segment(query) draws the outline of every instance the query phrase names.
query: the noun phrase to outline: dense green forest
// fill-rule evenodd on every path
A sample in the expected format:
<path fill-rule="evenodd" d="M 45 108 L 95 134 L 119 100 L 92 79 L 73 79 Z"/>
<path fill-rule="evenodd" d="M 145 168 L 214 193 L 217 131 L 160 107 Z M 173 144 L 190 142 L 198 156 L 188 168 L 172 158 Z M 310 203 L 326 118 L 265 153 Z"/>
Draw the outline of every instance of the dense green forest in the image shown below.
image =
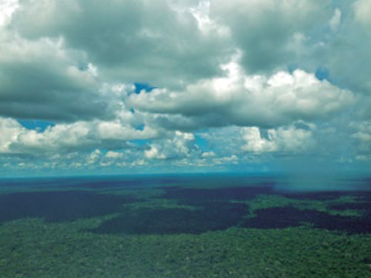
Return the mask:
<path fill-rule="evenodd" d="M 232 180 L 229 185 L 224 181 L 190 180 L 184 182 L 165 180 L 135 184 L 129 181 L 100 181 L 61 182 L 58 186 L 48 183 L 16 186 L 3 183 L 0 198 L 0 277 L 306 277 L 371 277 L 371 192 L 366 190 L 348 191 L 297 192 L 276 190 L 270 181 L 262 180 L 246 182 Z"/>

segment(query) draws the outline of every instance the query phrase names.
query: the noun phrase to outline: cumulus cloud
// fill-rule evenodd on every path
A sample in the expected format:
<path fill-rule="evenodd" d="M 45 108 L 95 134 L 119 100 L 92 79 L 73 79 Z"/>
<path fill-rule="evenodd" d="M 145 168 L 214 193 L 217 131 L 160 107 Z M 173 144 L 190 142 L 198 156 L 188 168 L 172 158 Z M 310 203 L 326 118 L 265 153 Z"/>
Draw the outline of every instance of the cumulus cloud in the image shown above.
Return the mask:
<path fill-rule="evenodd" d="M 74 151 L 88 151 L 96 147 L 114 150 L 117 149 L 129 148 L 127 141 L 135 140 L 156 138 L 159 134 L 154 130 L 147 128 L 140 130 L 132 129 L 132 127 L 123 125 L 118 122 L 109 122 L 99 121 L 87 122 L 81 121 L 70 124 L 60 124 L 48 127 L 45 131 L 41 132 L 36 130 L 28 130 L 16 121 L 12 119 L 0 118 L 0 153 L 24 153 L 37 156 L 49 155 L 52 153 L 70 153 Z M 113 157 L 113 152 L 108 155 Z"/>
<path fill-rule="evenodd" d="M 119 159 L 124 157 L 124 154 L 119 152 L 109 151 L 108 151 L 105 156 L 106 158 L 113 159 Z"/>
<path fill-rule="evenodd" d="M 150 145 L 150 149 L 146 150 L 144 153 L 146 158 L 151 159 L 168 159 L 185 158 L 190 157 L 192 150 L 193 152 L 196 148 L 194 144 L 195 142 L 195 136 L 190 133 L 184 133 L 177 131 L 173 136 L 167 139 L 163 139 Z"/>
<path fill-rule="evenodd" d="M 369 17 L 367 17 L 370 6 L 370 1 L 366 0 L 359 0 L 357 1 L 339 1 L 334 3 L 336 6 L 329 5 L 331 15 L 328 16 L 328 22 L 327 26 L 316 27 L 321 29 L 313 30 L 309 32 L 299 32 L 305 38 L 300 46 L 302 50 L 299 55 L 293 61 L 292 65 L 300 65 L 302 69 L 311 72 L 315 72 L 320 68 L 326 70 L 327 74 L 324 78 L 329 79 L 338 86 L 348 89 L 359 94 L 370 95 L 371 89 L 371 84 L 368 77 L 371 73 L 371 55 L 369 51 L 371 44 Z"/>
<path fill-rule="evenodd" d="M 341 22 L 341 13 L 340 9 L 336 8 L 338 9 L 335 9 L 334 14 L 330 21 L 329 20 L 329 25 L 332 31 L 337 31 Z"/>
<path fill-rule="evenodd" d="M 369 0 L 359 0 L 354 3 L 354 8 L 356 21 L 362 24 L 367 27 L 371 26 L 371 1 Z"/>
<path fill-rule="evenodd" d="M 22 5 L 13 16 L 10 28 L 33 40 L 45 37 L 53 38 L 62 36 L 65 40 L 68 47 L 84 51 L 92 62 L 100 65 L 101 72 L 109 79 L 123 79 L 130 82 L 143 81 L 162 86 L 179 86 L 183 83 L 214 75 L 218 69 L 218 64 L 224 60 L 229 51 L 228 47 L 222 33 L 202 32 L 198 24 L 200 17 L 195 16 L 197 5 L 187 4 L 184 0 L 177 4 L 170 1 L 163 0 L 157 1 L 144 0 L 114 1 L 104 2 L 84 0 L 74 0 L 66 2 L 56 0 L 40 1 L 28 0 L 23 1 Z M 43 10 L 43 16 L 39 17 L 39 10 Z"/>
<path fill-rule="evenodd" d="M 304 33 L 328 18 L 331 11 L 327 8 L 330 4 L 330 0 L 303 1 L 297 0 L 284 1 L 264 0 L 254 0 L 250 1 L 236 0 L 228 1 L 216 0 L 211 2 L 211 16 L 219 22 L 229 27 L 235 42 L 243 54 L 242 59 L 242 64 L 247 71 L 252 73 L 271 72 L 278 69 L 282 69 L 286 64 L 295 62 L 295 58 L 290 50 L 290 42 L 297 33 Z"/>
<path fill-rule="evenodd" d="M 11 19 L 11 17 L 14 11 L 19 7 L 18 5 L 18 1 L 16 0 L 10 0 L 6 1 L 2 1 L 0 4 L 0 28 L 7 25 Z"/>
<path fill-rule="evenodd" d="M 63 39 L 59 38 L 53 39 L 45 38 L 35 41 L 28 41 L 15 34 L 0 33 L 0 115 L 18 118 L 26 118 L 73 121 L 81 119 L 104 118 L 113 117 L 110 112 L 111 104 L 109 98 L 103 98 L 99 91 L 99 83 L 94 73 L 93 65 L 87 64 L 85 68 L 79 67 L 79 53 L 73 50 L 67 50 L 64 46 Z"/>
<path fill-rule="evenodd" d="M 371 160 L 371 121 L 365 121 L 361 122 L 354 122 L 350 125 L 353 131 L 351 135 L 352 138 L 355 139 L 355 143 L 357 151 L 357 154 L 356 159 L 359 160 L 367 160 L 365 161 Z"/>
<path fill-rule="evenodd" d="M 16 140 L 18 135 L 22 129 L 22 128 L 18 122 L 12 119 L 5 120 L 5 119 L 0 118 L 0 131 L 1 129 L 0 135 L 1 133 L 0 140 L 0 152 L 3 153 L 9 153 L 10 151 L 10 146 L 12 142 Z"/>
<path fill-rule="evenodd" d="M 258 153 L 271 152 L 284 152 L 298 153 L 312 149 L 316 143 L 312 135 L 311 130 L 299 129 L 294 126 L 290 126 L 288 127 L 283 127 L 276 129 L 268 129 L 263 133 L 259 128 L 255 127 L 243 128 L 241 132 L 244 139 L 247 143 L 240 148 L 245 151 Z"/>
<path fill-rule="evenodd" d="M 296 70 L 291 74 L 287 72 L 279 72 L 267 78 L 261 75 L 245 75 L 236 63 L 227 64 L 228 76 L 224 77 L 204 80 L 188 86 L 184 91 L 170 91 L 166 89 L 156 89 L 149 94 L 144 92 L 130 97 L 129 102 L 134 108 L 151 113 L 181 115 L 199 124 L 199 129 L 204 124 L 208 126 L 223 126 L 228 125 L 251 126 L 274 126 L 283 125 L 298 120 L 313 120 L 325 117 L 330 114 L 341 110 L 352 104 L 354 97 L 351 92 L 334 86 L 325 80 L 320 82 L 314 75 L 301 70 Z M 186 121 L 184 125 L 191 125 Z"/>

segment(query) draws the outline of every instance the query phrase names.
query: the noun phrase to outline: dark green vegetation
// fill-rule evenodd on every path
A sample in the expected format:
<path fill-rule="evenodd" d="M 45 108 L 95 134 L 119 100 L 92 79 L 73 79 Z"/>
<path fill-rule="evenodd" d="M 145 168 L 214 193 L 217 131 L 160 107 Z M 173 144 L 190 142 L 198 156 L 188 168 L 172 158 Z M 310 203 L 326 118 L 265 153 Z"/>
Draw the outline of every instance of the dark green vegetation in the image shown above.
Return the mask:
<path fill-rule="evenodd" d="M 280 191 L 275 189 L 275 180 L 271 178 L 251 178 L 239 176 L 186 176 L 182 177 L 158 177 L 103 179 L 67 179 L 0 181 L 0 277 L 300 277 L 371 277 L 371 195 L 364 182 L 360 191 L 296 192 Z"/>
<path fill-rule="evenodd" d="M 93 232 L 106 233 L 144 234 L 176 234 L 183 233 L 200 234 L 208 231 L 223 230 L 239 224 L 247 214 L 247 205 L 244 204 L 215 202 L 203 207 L 199 209 L 173 208 L 162 208 L 154 209 L 149 208 L 125 211 L 121 216 L 112 219 L 105 222 L 97 229 L 92 230 Z"/>
<path fill-rule="evenodd" d="M 28 192 L 4 194 L 0 195 L 0 223 L 12 220 L 27 218 L 41 218 L 48 222 L 59 222 L 76 220 L 81 218 L 96 217 L 114 213 L 118 211 L 123 204 L 134 202 L 137 198 L 126 196 L 119 196 L 104 194 L 97 194 L 92 192 L 76 191 L 67 191 L 55 192 Z"/>

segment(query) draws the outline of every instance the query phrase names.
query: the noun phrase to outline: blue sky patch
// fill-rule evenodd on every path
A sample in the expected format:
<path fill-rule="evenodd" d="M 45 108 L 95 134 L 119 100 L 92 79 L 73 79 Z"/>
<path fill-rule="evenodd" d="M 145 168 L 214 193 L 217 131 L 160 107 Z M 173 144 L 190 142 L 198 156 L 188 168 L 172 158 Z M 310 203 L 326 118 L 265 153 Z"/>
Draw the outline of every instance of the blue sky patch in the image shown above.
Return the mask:
<path fill-rule="evenodd" d="M 330 81 L 330 73 L 328 69 L 324 67 L 321 67 L 317 68 L 317 69 L 315 73 L 316 78 L 321 81 L 325 80 Z"/>
<path fill-rule="evenodd" d="M 134 83 L 135 89 L 135 93 L 139 94 L 142 90 L 145 90 L 145 92 L 150 92 L 157 87 L 152 86 L 147 83 L 136 82 Z"/>
<path fill-rule="evenodd" d="M 195 135 L 195 144 L 198 145 L 201 150 L 201 151 L 208 152 L 210 151 L 210 148 L 209 148 L 207 140 L 202 137 L 199 135 Z"/>
<path fill-rule="evenodd" d="M 35 120 L 18 120 L 19 123 L 24 127 L 31 130 L 37 130 L 42 132 L 46 130 L 47 127 L 51 126 L 55 126 L 55 123 L 51 121 Z"/>
<path fill-rule="evenodd" d="M 138 146 L 144 146 L 149 144 L 150 142 L 151 144 L 151 140 L 143 139 L 139 139 L 137 140 L 131 140 L 130 143 L 132 143 Z"/>

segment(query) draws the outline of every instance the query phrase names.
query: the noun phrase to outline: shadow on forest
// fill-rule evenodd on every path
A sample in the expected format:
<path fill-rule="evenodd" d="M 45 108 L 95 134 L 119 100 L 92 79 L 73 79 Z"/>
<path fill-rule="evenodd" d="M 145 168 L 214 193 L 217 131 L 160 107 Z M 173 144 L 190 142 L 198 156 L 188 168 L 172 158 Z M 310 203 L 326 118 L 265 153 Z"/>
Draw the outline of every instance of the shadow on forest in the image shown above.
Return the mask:
<path fill-rule="evenodd" d="M 311 224 L 314 228 L 331 230 L 332 231 L 341 231 L 352 234 L 365 233 L 371 233 L 371 218 L 369 213 L 364 217 L 354 217 L 330 215 L 326 213 L 315 210 L 302 210 L 291 207 L 278 207 L 259 210 L 255 211 L 256 216 L 252 218 L 245 218 L 248 213 L 248 206 L 240 203 L 216 202 L 209 202 L 198 208 L 193 210 L 184 208 L 164 209 L 137 209 L 125 211 L 123 215 L 107 221 L 97 228 L 89 231 L 96 233 L 105 234 L 176 234 L 183 233 L 200 234 L 209 231 L 224 230 L 233 226 L 249 228 L 266 229 L 278 229 L 301 226 L 305 224 Z"/>
<path fill-rule="evenodd" d="M 132 203 L 137 201 L 134 197 L 120 196 L 80 191 L 58 191 L 56 192 L 34 192 L 3 194 L 0 195 L 0 224 L 7 221 L 25 218 L 42 218 L 48 222 L 56 222 L 71 221 L 83 218 L 102 216 L 120 211 L 123 204 Z"/>
<path fill-rule="evenodd" d="M 109 233 L 118 234 L 116 233 L 137 234 L 176 234 L 183 233 L 200 234 L 208 231 L 223 230 L 239 224 L 248 211 L 248 206 L 244 204 L 231 203 L 225 202 L 210 202 L 202 205 L 201 207 L 193 209 L 180 208 L 164 209 L 140 209 L 128 210 L 122 216 L 106 221 L 98 228 L 89 231 L 105 234 Z"/>
<path fill-rule="evenodd" d="M 207 231 L 224 230 L 233 226 L 262 229 L 277 229 L 300 226 L 304 224 L 311 224 L 314 228 L 341 231 L 349 233 L 371 233 L 371 223 L 370 210 L 363 217 L 341 216 L 332 215 L 315 210 L 302 210 L 291 207 L 278 207 L 263 209 L 255 211 L 255 217 L 247 218 L 250 209 L 246 204 L 230 202 L 235 201 L 251 200 L 259 194 L 279 194 L 274 192 L 271 186 L 263 186 L 261 187 L 246 187 L 206 189 L 173 187 L 163 187 L 165 194 L 156 198 L 162 198 L 174 200 L 180 204 L 194 206 L 195 209 L 182 208 L 166 209 L 145 209 L 127 210 L 119 217 L 106 221 L 99 228 L 90 231 L 95 233 L 136 234 L 169 234 L 186 233 L 199 234 Z M 300 192 L 300 197 L 306 200 L 315 198 L 317 200 L 332 200 L 341 196 L 337 193 L 333 193 L 308 193 L 309 197 Z M 366 208 L 362 204 L 361 209 Z"/>
<path fill-rule="evenodd" d="M 278 207 L 274 208 L 269 208 L 255 211 L 256 217 L 250 219 L 243 224 L 244 227 L 252 228 L 267 229 L 295 227 L 303 225 L 305 223 L 312 224 L 314 228 L 332 230 L 332 231 L 337 230 L 352 234 L 365 233 L 371 233 L 371 218 L 369 213 L 362 217 L 356 217 L 332 215 L 315 210 L 301 210 L 291 207 Z"/>
<path fill-rule="evenodd" d="M 155 197 L 151 200 L 166 199 L 194 208 L 141 208 L 133 209 L 124 205 L 140 201 L 133 197 L 118 195 L 101 194 L 86 191 L 25 192 L 0 195 L 0 224 L 12 220 L 35 217 L 42 218 L 49 222 L 71 221 L 83 218 L 96 217 L 115 213 L 119 213 L 119 216 L 104 222 L 97 228 L 88 231 L 103 234 L 175 234 L 184 233 L 199 234 L 209 231 L 224 230 L 234 226 L 240 227 L 266 229 L 296 227 L 309 222 L 314 228 L 343 231 L 349 233 L 371 233 L 371 209 L 370 194 L 364 194 L 348 192 L 345 194 L 356 196 L 359 201 L 351 203 L 340 203 L 329 207 L 334 210 L 360 210 L 364 213 L 362 217 L 332 215 L 315 210 L 302 210 L 291 207 L 277 207 L 258 210 L 254 211 L 255 217 L 246 218 L 249 214 L 248 204 L 232 202 L 237 201 L 251 200 L 259 195 L 280 194 L 286 197 L 288 193 L 277 193 L 269 183 L 253 187 L 239 187 L 204 189 L 198 188 L 172 187 L 161 187 L 164 192 L 162 196 Z M 320 193 L 301 193 L 292 197 L 308 200 L 332 200 L 336 197 L 341 197 L 340 193 L 318 192 Z"/>
<path fill-rule="evenodd" d="M 176 199 L 179 203 L 188 205 L 203 204 L 204 202 L 217 201 L 228 201 L 232 200 L 237 201 L 250 200 L 254 199 L 257 195 L 264 194 L 274 194 L 274 187 L 270 184 L 263 184 L 259 186 L 249 187 L 238 187 L 216 188 L 211 189 L 195 188 L 168 187 L 161 188 L 166 192 L 158 198 L 171 199 Z"/>

